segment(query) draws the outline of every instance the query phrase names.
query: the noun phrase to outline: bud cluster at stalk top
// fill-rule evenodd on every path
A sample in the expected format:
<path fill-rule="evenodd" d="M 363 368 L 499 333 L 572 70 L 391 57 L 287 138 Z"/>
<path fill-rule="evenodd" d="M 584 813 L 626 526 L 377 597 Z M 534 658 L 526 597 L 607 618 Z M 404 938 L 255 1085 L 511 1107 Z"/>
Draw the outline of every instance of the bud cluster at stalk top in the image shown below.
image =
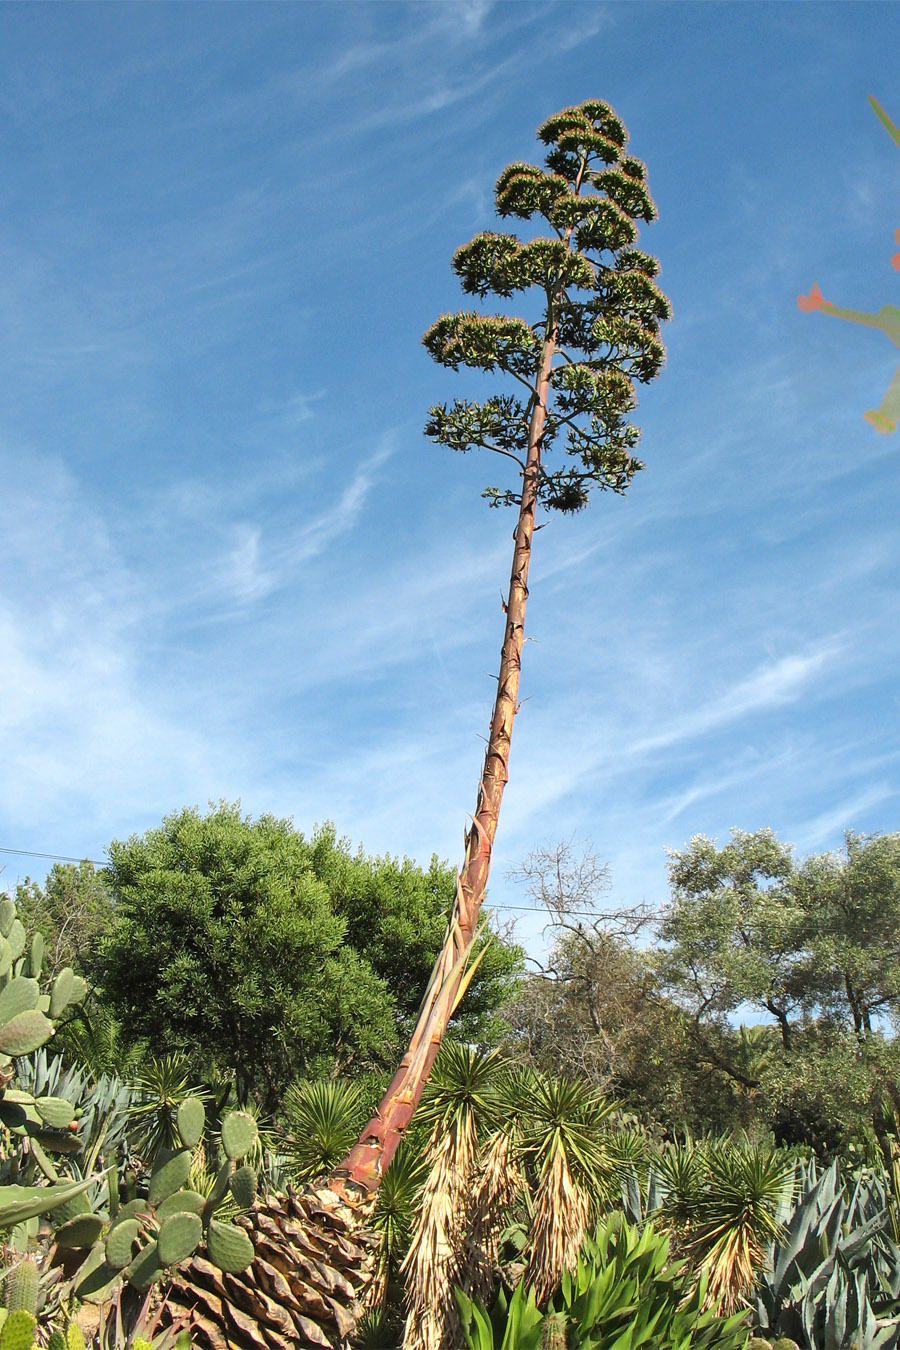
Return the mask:
<path fill-rule="evenodd" d="M 424 335 L 423 343 L 436 361 L 457 371 L 461 365 L 510 375 L 522 387 L 519 396 L 501 395 L 478 402 L 463 399 L 431 408 L 426 436 L 455 450 L 489 449 L 516 460 L 524 476 L 533 411 L 543 397 L 547 416 L 538 440 L 537 496 L 545 507 L 572 513 L 587 504 L 591 487 L 624 492 L 641 463 L 633 453 L 641 432 L 625 420 L 636 405 L 634 381 L 650 382 L 661 370 L 666 352 L 659 336 L 661 321 L 672 317 L 669 301 L 653 280 L 661 270 L 656 259 L 634 247 L 638 232 L 635 220 L 652 221 L 656 216 L 643 162 L 625 153 L 628 132 L 607 103 L 590 100 L 551 116 L 537 131 L 548 148 L 544 169 L 525 163 L 510 163 L 495 183 L 496 210 L 501 217 L 542 218 L 552 233 L 523 241 L 512 233 L 484 232 L 456 251 L 452 263 L 466 293 L 485 298 L 490 292 L 504 298 L 535 289 L 542 309 L 535 323 L 516 317 L 468 311 L 441 316 Z M 520 503 L 521 482 L 517 490 L 489 488 L 484 493 L 492 505 Z M 545 459 L 556 448 L 564 449 L 565 459 L 551 467 Z M 549 384 L 542 390 L 540 376 L 550 353 Z"/>

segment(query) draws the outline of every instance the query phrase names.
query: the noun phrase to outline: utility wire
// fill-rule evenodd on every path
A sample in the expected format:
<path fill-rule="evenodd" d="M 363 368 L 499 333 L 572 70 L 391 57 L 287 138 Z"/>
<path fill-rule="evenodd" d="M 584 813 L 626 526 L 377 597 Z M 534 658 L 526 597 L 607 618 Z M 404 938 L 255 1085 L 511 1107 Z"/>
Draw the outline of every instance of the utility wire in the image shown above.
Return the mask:
<path fill-rule="evenodd" d="M 106 866 L 103 862 L 85 857 L 76 857 L 51 853 L 9 848 L 0 846 L 0 853 L 58 861 L 77 863 L 86 862 L 96 866 Z M 538 914 L 545 912 L 537 907 L 485 902 L 485 909 L 512 910 L 529 913 Z M 571 917 L 596 917 L 591 911 L 579 912 L 570 911 Z"/>
<path fill-rule="evenodd" d="M 49 853 L 10 848 L 0 847 L 0 853 L 54 860 L 78 863 L 83 861 L 99 866 L 104 866 L 105 864 L 96 860 L 85 857 L 74 857 Z"/>

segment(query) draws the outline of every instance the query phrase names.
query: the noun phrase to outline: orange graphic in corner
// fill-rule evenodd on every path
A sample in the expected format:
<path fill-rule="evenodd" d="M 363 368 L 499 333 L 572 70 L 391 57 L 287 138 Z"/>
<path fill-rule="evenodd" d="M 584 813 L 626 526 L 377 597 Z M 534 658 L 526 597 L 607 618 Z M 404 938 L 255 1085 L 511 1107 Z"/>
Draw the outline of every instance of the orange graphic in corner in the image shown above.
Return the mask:
<path fill-rule="evenodd" d="M 798 296 L 797 303 L 800 310 L 806 312 L 818 311 L 882 330 L 896 346 L 900 349 L 900 308 L 890 304 L 882 306 L 876 314 L 839 307 L 824 298 L 818 284 L 814 282 L 808 296 Z M 900 367 L 890 383 L 879 408 L 867 410 L 863 415 L 880 433 L 895 432 L 900 414 Z M 900 132 L 874 98 L 869 95 L 869 102 L 895 141 L 900 145 Z M 892 266 L 900 272 L 900 251 L 891 257 Z M 900 245 L 900 227 L 894 231 L 894 240 Z"/>

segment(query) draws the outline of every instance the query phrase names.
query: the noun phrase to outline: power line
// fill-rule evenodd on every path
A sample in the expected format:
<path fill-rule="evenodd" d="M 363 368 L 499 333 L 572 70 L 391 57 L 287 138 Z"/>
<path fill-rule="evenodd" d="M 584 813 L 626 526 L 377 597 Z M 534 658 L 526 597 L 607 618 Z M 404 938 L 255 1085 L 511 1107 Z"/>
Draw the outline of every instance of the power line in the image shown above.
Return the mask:
<path fill-rule="evenodd" d="M 77 863 L 86 862 L 96 866 L 106 866 L 103 862 L 86 857 L 76 857 L 45 852 L 8 848 L 0 846 L 0 853 L 58 861 Z M 527 913 L 538 914 L 545 912 L 538 907 L 486 902 L 484 907 L 489 910 L 497 909 L 518 911 Z M 571 917 L 597 917 L 592 911 L 577 912 L 568 912 Z"/>
<path fill-rule="evenodd" d="M 0 853 L 39 858 L 57 861 L 64 861 L 76 863 L 87 862 L 97 866 L 103 866 L 103 862 L 85 857 L 74 857 L 50 853 L 9 848 L 0 846 Z"/>

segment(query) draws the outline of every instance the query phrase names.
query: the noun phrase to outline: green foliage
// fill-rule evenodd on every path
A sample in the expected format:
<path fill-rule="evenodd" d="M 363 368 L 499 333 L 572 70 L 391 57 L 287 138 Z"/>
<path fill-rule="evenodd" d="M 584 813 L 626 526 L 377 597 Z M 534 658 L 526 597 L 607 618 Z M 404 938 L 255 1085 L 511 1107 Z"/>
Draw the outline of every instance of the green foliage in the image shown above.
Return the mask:
<path fill-rule="evenodd" d="M 412 1138 L 407 1134 L 396 1152 L 379 1187 L 371 1225 L 379 1236 L 378 1275 L 386 1296 L 391 1292 L 391 1286 L 409 1249 L 416 1218 L 416 1209 L 428 1170 L 427 1161 L 422 1151 L 417 1149 Z"/>
<path fill-rule="evenodd" d="M 243 818 L 238 807 L 222 804 L 205 816 L 187 809 L 169 816 L 158 829 L 110 847 L 109 888 L 115 900 L 115 923 L 103 940 L 91 971 L 128 1039 L 146 1039 L 155 1050 L 176 1042 L 188 1055 L 195 1075 L 237 1071 L 241 1098 L 251 1093 L 271 1112 L 294 1077 L 317 1077 L 338 1067 L 358 1071 L 390 1063 L 400 1027 L 414 1014 L 422 970 L 428 971 L 441 942 L 452 886 L 449 871 L 434 864 L 427 875 L 407 863 L 356 858 L 326 829 L 308 842 L 285 821 Z M 520 957 L 509 951 L 477 977 L 470 997 L 488 1018 Z"/>
<path fill-rule="evenodd" d="M 361 849 L 353 852 L 347 840 L 338 838 L 331 824 L 318 828 L 306 842 L 308 863 L 317 879 L 327 887 L 333 908 L 347 924 L 345 940 L 366 961 L 391 991 L 400 1040 L 406 1040 L 416 1017 L 423 988 L 427 986 L 435 957 L 441 946 L 456 888 L 456 869 L 433 856 L 426 870 L 405 859 L 366 856 Z M 525 963 L 522 950 L 487 932 L 473 949 L 472 960 L 477 959 L 486 943 L 493 938 L 450 1028 L 453 1038 L 488 1046 L 504 1028 L 503 1008 Z"/>
<path fill-rule="evenodd" d="M 28 934 L 39 934 L 45 946 L 50 964 L 56 969 L 70 965 L 75 972 L 85 976 L 92 952 L 113 921 L 113 903 L 103 871 L 97 872 L 91 863 L 84 861 L 77 865 L 54 863 L 41 885 L 28 880 L 16 887 L 15 901 L 20 918 Z"/>
<path fill-rule="evenodd" d="M 520 1146 L 524 1160 L 536 1178 L 549 1176 L 556 1156 L 563 1155 L 569 1170 L 601 1203 L 618 1190 L 619 1160 L 612 1153 L 607 1132 L 609 1118 L 616 1106 L 578 1079 L 534 1075 L 528 1084 L 528 1101 L 522 1104 L 523 1120 Z"/>
<path fill-rule="evenodd" d="M 565 1344 L 572 1350 L 637 1350 L 637 1346 L 655 1350 L 744 1350 L 749 1330 L 746 1312 L 724 1318 L 705 1306 L 705 1280 L 696 1283 L 683 1261 L 671 1262 L 668 1237 L 649 1223 L 640 1230 L 616 1214 L 604 1221 L 584 1243 L 574 1272 L 566 1272 L 545 1313 L 519 1283 L 509 1299 L 502 1290 L 489 1314 L 482 1303 L 457 1292 L 464 1334 L 470 1350 L 536 1350 L 558 1335 L 559 1321 L 565 1325 Z"/>
<path fill-rule="evenodd" d="M 537 133 L 549 148 L 545 170 L 528 164 L 512 163 L 501 174 L 494 189 L 497 214 L 528 220 L 538 216 L 553 236 L 522 240 L 510 233 L 483 232 L 455 252 L 452 264 L 465 292 L 482 298 L 537 291 L 540 308 L 534 322 L 504 314 L 464 312 L 440 316 L 422 339 L 434 360 L 456 371 L 462 366 L 510 375 L 520 386 L 520 397 L 494 396 L 482 402 L 459 400 L 432 408 L 425 435 L 459 452 L 483 447 L 514 460 L 534 481 L 538 500 L 547 508 L 570 513 L 586 506 L 592 488 L 624 492 L 641 463 L 633 453 L 640 431 L 624 419 L 636 404 L 633 380 L 648 382 L 660 372 L 666 352 L 659 338 L 660 323 L 671 316 L 670 304 L 653 280 L 660 270 L 657 261 L 633 247 L 638 232 L 634 220 L 653 221 L 657 212 L 645 184 L 645 166 L 623 152 L 628 133 L 609 105 L 591 99 L 547 119 Z M 493 505 L 522 503 L 522 491 L 489 487 L 484 494 Z M 534 410 L 540 410 L 539 454 L 531 459 Z M 545 457 L 562 447 L 567 461 L 550 470 Z"/>
<path fill-rule="evenodd" d="M 896 933 L 900 924 L 900 835 L 865 837 L 847 833 L 845 855 L 817 855 L 799 863 L 769 829 L 750 834 L 735 830 L 724 848 L 701 836 L 670 859 L 672 897 L 658 932 L 668 948 L 657 961 L 657 977 L 687 1013 L 696 1060 L 730 1079 L 746 1108 L 746 1117 L 770 1126 L 780 1142 L 810 1144 L 826 1157 L 842 1149 L 848 1139 L 877 1133 L 884 1149 L 884 1124 L 880 1101 L 885 1086 L 900 1099 L 900 1067 L 895 1046 L 884 1037 L 884 1019 L 900 1014 L 900 980 L 896 955 Z M 751 1047 L 728 1023 L 728 1016 L 747 1003 L 774 1022 L 774 1036 Z"/>
<path fill-rule="evenodd" d="M 358 1085 L 340 1080 L 296 1082 L 289 1086 L 282 1102 L 282 1110 L 290 1132 L 283 1143 L 292 1175 L 300 1184 L 326 1174 L 345 1157 L 356 1140 L 368 1114 Z"/>
<path fill-rule="evenodd" d="M 196 1112 L 201 1132 L 203 1125 L 203 1101 L 209 1095 L 192 1080 L 192 1071 L 186 1056 L 175 1051 L 158 1057 L 150 1055 L 134 1073 L 130 1087 L 136 1099 L 129 1111 L 134 1123 L 133 1138 L 135 1147 L 144 1157 L 155 1158 L 161 1150 L 174 1150 L 182 1144 L 181 1111 L 187 1105 L 189 1116 L 186 1126 L 189 1136 L 196 1131 L 197 1120 L 192 1131 L 190 1115 Z"/>

